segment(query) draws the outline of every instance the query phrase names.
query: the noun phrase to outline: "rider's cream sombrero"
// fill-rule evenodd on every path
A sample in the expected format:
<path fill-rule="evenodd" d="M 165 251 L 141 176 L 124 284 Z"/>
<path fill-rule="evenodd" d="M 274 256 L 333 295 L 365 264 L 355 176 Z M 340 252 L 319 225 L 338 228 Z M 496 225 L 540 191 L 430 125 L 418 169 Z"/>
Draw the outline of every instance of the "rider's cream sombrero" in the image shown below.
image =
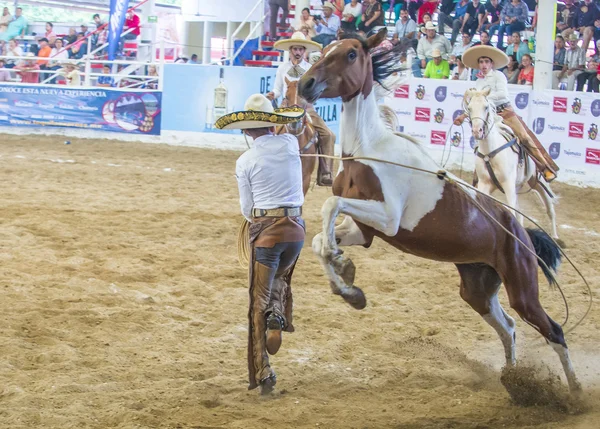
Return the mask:
<path fill-rule="evenodd" d="M 216 128 L 221 129 L 248 129 L 263 128 L 284 125 L 298 121 L 305 115 L 305 110 L 301 108 L 297 107 L 274 109 L 270 101 L 263 94 L 254 94 L 248 98 L 244 107 L 244 111 L 240 111 L 227 114 L 219 118 L 215 124 Z"/>
<path fill-rule="evenodd" d="M 494 63 L 494 68 L 499 69 L 505 67 L 509 62 L 509 58 L 505 53 L 493 46 L 482 45 L 479 45 L 468 48 L 462 55 L 462 61 L 467 68 L 479 69 L 479 58 L 484 57 L 490 58 Z"/>
<path fill-rule="evenodd" d="M 306 39 L 305 35 L 301 32 L 294 32 L 291 38 L 287 39 L 283 39 L 276 42 L 273 45 L 275 49 L 283 51 L 287 51 L 294 46 L 301 46 L 305 48 L 308 53 L 321 51 L 322 45 L 316 42 L 312 41 Z"/>

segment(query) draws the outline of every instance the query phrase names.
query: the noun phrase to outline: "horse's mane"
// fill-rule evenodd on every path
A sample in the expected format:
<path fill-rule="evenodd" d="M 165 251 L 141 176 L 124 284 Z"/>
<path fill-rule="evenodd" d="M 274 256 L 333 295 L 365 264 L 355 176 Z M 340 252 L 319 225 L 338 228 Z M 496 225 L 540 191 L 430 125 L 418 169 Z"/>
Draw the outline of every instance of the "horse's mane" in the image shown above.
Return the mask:
<path fill-rule="evenodd" d="M 378 82 L 382 87 L 386 88 L 383 81 L 395 73 L 401 72 L 406 69 L 401 64 L 399 60 L 400 56 L 406 53 L 409 46 L 407 42 L 402 41 L 391 48 L 392 49 L 375 52 L 371 54 L 373 74 L 374 81 Z M 369 52 L 367 40 L 364 36 L 356 33 L 344 33 L 340 36 L 340 40 L 349 39 L 358 40 L 365 51 Z"/>

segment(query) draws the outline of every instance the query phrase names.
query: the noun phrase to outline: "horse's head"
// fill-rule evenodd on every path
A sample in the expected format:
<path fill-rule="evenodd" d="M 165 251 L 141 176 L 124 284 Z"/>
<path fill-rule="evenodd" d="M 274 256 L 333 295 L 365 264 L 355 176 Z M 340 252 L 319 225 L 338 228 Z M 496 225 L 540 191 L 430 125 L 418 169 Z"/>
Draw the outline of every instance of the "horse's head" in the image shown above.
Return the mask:
<path fill-rule="evenodd" d="M 298 92 L 298 81 L 291 81 L 285 76 L 285 82 L 287 86 L 287 90 L 284 96 L 284 100 L 283 101 L 286 107 L 296 106 L 300 105 L 299 101 Z"/>
<path fill-rule="evenodd" d="M 379 45 L 385 38 L 388 30 L 384 28 L 374 35 L 366 39 L 357 35 L 342 35 L 342 40 L 333 42 L 324 50 L 320 60 L 311 67 L 301 78 L 298 86 L 300 95 L 310 102 L 313 102 L 320 98 L 331 98 L 342 97 L 343 101 L 349 101 L 361 93 L 365 98 L 371 93 L 374 80 L 383 79 L 397 71 L 398 58 L 394 58 L 396 68 L 392 68 L 392 59 L 386 60 L 385 64 L 375 64 L 379 69 L 380 74 L 374 73 L 375 57 L 379 58 L 383 55 L 390 56 L 389 52 L 376 54 L 372 60 L 369 50 Z"/>
<path fill-rule="evenodd" d="M 491 92 L 491 88 L 486 88 L 482 91 L 478 91 L 474 89 L 469 89 L 465 92 L 463 100 L 463 108 L 469 119 L 471 124 L 471 129 L 473 137 L 477 140 L 481 140 L 487 137 L 495 119 L 495 113 L 492 104 L 487 98 Z"/>

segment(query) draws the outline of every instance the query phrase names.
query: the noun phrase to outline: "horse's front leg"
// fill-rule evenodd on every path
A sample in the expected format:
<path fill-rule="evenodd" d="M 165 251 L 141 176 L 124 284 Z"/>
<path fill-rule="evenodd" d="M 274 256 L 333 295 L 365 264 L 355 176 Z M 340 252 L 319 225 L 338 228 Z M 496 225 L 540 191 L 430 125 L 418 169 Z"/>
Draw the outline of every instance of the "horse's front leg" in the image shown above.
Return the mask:
<path fill-rule="evenodd" d="M 354 220 L 383 232 L 387 235 L 396 235 L 400 221 L 399 211 L 394 210 L 384 202 L 362 200 L 337 197 L 330 197 L 325 203 L 322 210 L 323 220 L 323 233 L 318 235 L 313 241 L 313 249 L 320 259 L 329 277 L 333 292 L 340 295 L 348 302 L 356 308 L 363 308 L 366 304 L 362 291 L 358 287 L 353 287 L 355 270 L 354 265 L 350 259 L 343 256 L 337 244 L 346 245 L 358 245 L 366 243 L 365 237 L 355 223 L 345 220 L 343 224 L 336 228 L 335 223 L 337 216 L 341 213 L 348 215 Z"/>

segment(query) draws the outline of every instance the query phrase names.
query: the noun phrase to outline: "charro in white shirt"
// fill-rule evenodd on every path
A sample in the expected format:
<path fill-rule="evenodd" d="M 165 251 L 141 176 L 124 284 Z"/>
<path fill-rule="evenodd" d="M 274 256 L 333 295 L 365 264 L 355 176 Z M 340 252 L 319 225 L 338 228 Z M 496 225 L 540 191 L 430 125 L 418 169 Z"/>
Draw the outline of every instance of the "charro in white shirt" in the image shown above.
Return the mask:
<path fill-rule="evenodd" d="M 296 66 L 290 61 L 280 65 L 277 70 L 274 88 L 273 87 L 273 91 L 275 99 L 277 99 L 283 95 L 285 95 L 287 91 L 287 86 L 285 82 L 285 77 L 290 81 L 294 81 L 299 80 L 301 76 L 299 77 L 293 77 L 287 74 L 294 67 L 298 67 L 302 68 L 305 72 L 309 70 L 312 65 L 303 59 L 300 63 Z"/>
<path fill-rule="evenodd" d="M 488 87 L 492 90 L 487 98 L 497 107 L 498 106 L 510 102 L 508 90 L 508 84 L 506 76 L 501 72 L 497 70 L 490 70 L 486 76 L 482 78 L 478 78 L 475 84 L 476 90 L 481 91 Z"/>
<path fill-rule="evenodd" d="M 242 214 L 250 221 L 252 221 L 252 209 L 273 209 L 281 207 L 301 207 L 304 202 L 302 169 L 297 137 L 290 134 L 275 135 L 269 134 L 256 139 L 252 148 L 245 152 L 236 162 L 236 176 L 238 184 Z"/>

